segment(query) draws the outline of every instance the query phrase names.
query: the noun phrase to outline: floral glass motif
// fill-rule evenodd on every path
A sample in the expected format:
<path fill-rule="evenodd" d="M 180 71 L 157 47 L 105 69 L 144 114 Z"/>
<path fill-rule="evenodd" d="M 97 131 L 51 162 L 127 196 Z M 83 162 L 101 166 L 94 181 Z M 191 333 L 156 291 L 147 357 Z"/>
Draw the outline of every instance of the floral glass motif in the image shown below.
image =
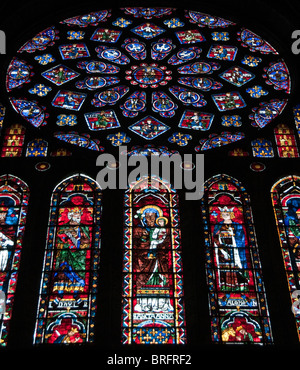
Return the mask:
<path fill-rule="evenodd" d="M 211 321 L 211 336 L 213 342 L 228 343 L 252 343 L 265 344 L 272 343 L 272 336 L 258 249 L 255 234 L 249 197 L 242 185 L 236 180 L 226 175 L 217 175 L 206 181 L 204 189 L 204 196 L 201 201 L 202 215 L 204 226 L 205 239 L 206 273 L 209 295 L 209 306 Z"/>
<path fill-rule="evenodd" d="M 119 9 L 101 10 L 65 19 L 38 33 L 17 50 L 17 54 L 10 61 L 6 75 L 6 88 L 12 106 L 26 123 L 39 129 L 39 137 L 51 133 L 57 138 L 64 138 L 68 136 L 57 136 L 52 124 L 57 116 L 76 112 L 76 132 L 82 138 L 88 129 L 90 141 L 99 141 L 103 147 L 110 142 L 105 129 L 120 130 L 136 145 L 141 140 L 151 140 L 158 145 L 180 129 L 197 131 L 197 140 L 206 140 L 209 134 L 220 133 L 222 129 L 222 116 L 229 113 L 233 116 L 238 114 L 243 117 L 244 126 L 252 137 L 256 137 L 256 131 L 265 127 L 281 114 L 286 106 L 291 89 L 291 78 L 287 66 L 276 50 L 265 40 L 250 30 L 241 27 L 234 22 L 198 11 L 178 9 L 171 7 L 126 7 Z M 104 123 L 96 127 L 86 114 L 93 111 L 94 106 L 98 115 L 104 117 Z M 153 125 L 145 132 L 141 125 L 150 116 Z M 240 134 L 234 125 L 229 125 L 228 130 L 232 138 Z M 181 150 L 195 148 L 195 136 Z M 64 135 L 73 135 L 72 128 L 66 125 Z M 189 117 L 187 109 L 198 112 L 198 116 Z M 161 128 L 167 128 L 156 131 L 158 120 Z M 73 140 L 73 145 L 78 145 L 79 141 Z M 235 142 L 228 139 L 227 144 Z M 173 133 L 166 133 L 170 129 Z"/>
<path fill-rule="evenodd" d="M 246 89 L 246 92 L 253 98 L 260 98 L 262 96 L 268 95 L 268 91 L 262 88 L 262 86 L 256 85 Z"/>
<path fill-rule="evenodd" d="M 274 153 L 272 145 L 272 142 L 268 140 L 260 138 L 259 138 L 257 139 L 256 139 L 251 142 L 253 157 L 271 158 L 274 157 Z"/>
<path fill-rule="evenodd" d="M 299 340 L 300 340 L 300 316 L 299 307 L 297 307 L 297 294 L 292 293 L 300 289 L 299 273 L 300 269 L 299 248 L 300 225 L 299 221 L 300 215 L 300 176 L 289 176 L 281 179 L 272 186 L 271 193 L 272 201 L 276 222 L 279 240 L 280 242 L 284 266 L 288 285 L 291 297 L 291 301 L 295 308 L 293 307 L 294 316 Z"/>
<path fill-rule="evenodd" d="M 21 260 L 22 244 L 24 235 L 29 198 L 29 188 L 23 181 L 16 177 L 11 175 L 1 175 L 0 180 L 0 244 L 0 291 L 4 292 L 6 300 L 5 305 L 5 313 L 0 315 L 0 346 L 6 346 L 10 327 L 10 322 L 13 312 L 14 296 L 18 279 L 18 272 Z"/>
<path fill-rule="evenodd" d="M 34 60 L 38 61 L 39 64 L 43 65 L 47 65 L 49 63 L 55 62 L 55 58 L 50 54 L 46 53 L 47 54 L 39 55 L 35 56 L 34 59 Z"/>
<path fill-rule="evenodd" d="M 62 181 L 54 190 L 51 201 L 48 230 L 40 292 L 34 341 L 36 344 L 45 343 L 57 343 L 61 344 L 93 342 L 94 338 L 96 306 L 96 298 L 100 257 L 101 211 L 101 191 L 97 183 L 85 175 L 76 175 Z"/>
<path fill-rule="evenodd" d="M 123 266 L 123 299 L 122 328 L 123 332 L 122 339 L 123 344 L 182 344 L 186 343 L 183 282 L 178 204 L 178 198 L 176 192 L 165 182 L 156 178 L 145 177 L 130 186 L 125 195 L 124 259 Z"/>
<path fill-rule="evenodd" d="M 29 89 L 29 93 L 38 95 L 38 96 L 42 97 L 47 95 L 50 90 L 51 92 L 52 88 L 43 84 L 37 84 L 31 89 Z"/>
<path fill-rule="evenodd" d="M 48 145 L 47 141 L 46 141 L 42 139 L 37 139 L 30 141 L 27 145 L 26 153 L 26 157 L 41 157 L 39 156 L 46 157 L 47 155 Z"/>

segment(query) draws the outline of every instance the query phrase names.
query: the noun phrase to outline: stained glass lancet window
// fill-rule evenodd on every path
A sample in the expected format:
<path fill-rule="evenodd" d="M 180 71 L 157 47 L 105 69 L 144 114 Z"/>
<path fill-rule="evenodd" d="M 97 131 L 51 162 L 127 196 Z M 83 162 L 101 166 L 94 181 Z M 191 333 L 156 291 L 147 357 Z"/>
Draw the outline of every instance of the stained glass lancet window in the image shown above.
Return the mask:
<path fill-rule="evenodd" d="M 288 176 L 275 183 L 271 190 L 271 195 L 279 238 L 281 245 L 282 255 L 292 302 L 293 304 L 297 299 L 297 295 L 293 295 L 293 292 L 300 289 L 300 256 L 299 249 L 300 227 L 300 176 Z M 296 325 L 299 339 L 300 341 L 300 320 L 299 309 L 295 314 Z"/>
<path fill-rule="evenodd" d="M 12 316 L 15 293 L 21 256 L 22 244 L 24 235 L 26 218 L 29 198 L 29 188 L 23 181 L 16 177 L 11 175 L 2 175 L 0 178 L 0 291 L 4 292 L 6 301 L 5 304 L 5 313 L 0 312 L 0 346 L 6 346 L 9 332 L 10 320 Z"/>
<path fill-rule="evenodd" d="M 229 343 L 254 343 L 265 344 L 272 343 L 272 336 L 260 261 L 258 248 L 256 240 L 249 196 L 237 180 L 226 175 L 216 175 L 206 182 L 204 196 L 201 201 L 205 235 L 206 269 L 207 282 L 209 290 L 209 305 L 211 320 L 211 334 L 213 342 Z"/>
<path fill-rule="evenodd" d="M 183 299 L 183 284 L 179 220 L 178 197 L 175 191 L 165 181 L 154 178 L 145 177 L 130 186 L 125 195 L 124 261 L 123 268 L 123 305 L 122 324 L 123 328 L 122 343 L 127 344 L 137 343 L 142 344 L 186 344 L 184 304 Z"/>
<path fill-rule="evenodd" d="M 37 344 L 42 343 L 74 343 L 93 342 L 94 334 L 94 322 L 96 311 L 96 295 L 98 284 L 98 273 L 100 254 L 100 229 L 101 207 L 101 191 L 97 183 L 87 176 L 79 174 L 68 178 L 60 183 L 55 189 L 52 196 L 49 220 L 48 231 L 40 293 L 34 342 Z"/>

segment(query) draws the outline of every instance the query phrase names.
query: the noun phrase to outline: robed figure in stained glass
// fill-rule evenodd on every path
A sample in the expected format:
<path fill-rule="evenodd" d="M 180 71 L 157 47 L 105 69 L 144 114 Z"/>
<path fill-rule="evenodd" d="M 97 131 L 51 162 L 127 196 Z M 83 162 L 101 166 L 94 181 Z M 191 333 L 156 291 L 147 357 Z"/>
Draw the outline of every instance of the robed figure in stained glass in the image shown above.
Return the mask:
<path fill-rule="evenodd" d="M 222 221 L 214 226 L 213 235 L 215 250 L 216 262 L 219 269 L 219 284 L 222 290 L 242 290 L 248 285 L 247 267 L 247 263 L 245 247 L 245 235 L 243 225 L 232 220 L 235 218 L 234 213 L 234 207 L 218 207 Z"/>
<path fill-rule="evenodd" d="M 9 256 L 9 249 L 11 249 L 14 244 L 13 238 L 14 240 L 15 228 L 11 225 L 16 225 L 18 221 L 17 212 L 14 208 L 15 202 L 12 197 L 6 195 L 0 197 L 0 257 L 0 271 L 5 271 L 7 264 Z M 6 224 L 6 227 L 1 226 Z"/>
<path fill-rule="evenodd" d="M 96 182 L 87 176 L 80 174 L 69 177 L 57 185 L 52 195 L 47 240 L 41 285 L 37 321 L 36 320 L 35 343 L 70 343 L 93 342 L 95 325 L 94 320 L 97 307 L 96 302 L 100 256 L 100 234 L 101 230 L 100 223 L 102 209 L 101 204 L 101 190 Z"/>
<path fill-rule="evenodd" d="M 149 206 L 138 210 L 136 215 L 140 221 L 140 225 L 136 228 L 133 241 L 134 247 L 138 249 L 133 264 L 133 269 L 137 272 L 136 285 L 137 292 L 148 291 L 155 289 L 157 293 L 162 289 L 166 292 L 170 287 L 168 272 L 170 263 L 169 258 L 170 251 L 167 250 L 170 242 L 170 238 L 169 231 L 165 227 L 168 222 L 168 218 L 160 216 L 162 210 L 156 206 Z M 156 298 L 154 292 L 150 297 L 138 299 L 134 309 L 141 312 L 152 311 L 156 312 L 161 311 L 167 312 L 174 311 L 169 299 L 170 298 L 159 296 Z"/>
<path fill-rule="evenodd" d="M 14 296 L 18 279 L 18 271 L 21 258 L 22 245 L 25 228 L 26 219 L 29 196 L 29 188 L 22 180 L 12 175 L 1 175 L 0 178 L 0 294 L 0 346 L 6 346 L 10 328 L 10 320 L 12 316 L 14 301 Z"/>
<path fill-rule="evenodd" d="M 250 198 L 240 183 L 235 179 L 224 174 L 217 175 L 206 181 L 204 195 L 201 201 L 204 224 L 206 255 L 206 273 L 209 291 L 212 341 L 218 342 L 271 343 L 272 339 L 264 289 L 264 285 L 260 268 L 260 262 L 250 204 Z"/>
<path fill-rule="evenodd" d="M 63 314 L 58 317 L 54 324 L 50 325 L 52 334 L 49 336 L 48 343 L 64 344 L 75 343 L 82 343 L 83 341 L 80 333 L 82 329 L 76 322 L 76 316 L 68 313 L 67 314 Z"/>
<path fill-rule="evenodd" d="M 183 286 L 181 252 L 178 205 L 178 198 L 176 193 L 167 182 L 156 177 L 145 177 L 132 184 L 126 192 L 125 197 L 124 257 L 123 272 L 123 308 L 122 312 L 123 334 L 122 340 L 124 344 L 184 344 L 186 340 L 183 295 Z"/>
<path fill-rule="evenodd" d="M 84 195 L 77 195 L 69 200 L 67 202 L 64 206 L 63 211 L 58 220 L 58 224 L 61 225 L 58 230 L 58 250 L 56 256 L 56 266 L 55 281 L 53 291 L 57 290 L 58 292 L 71 291 L 83 291 L 85 284 L 85 275 L 87 255 L 87 251 L 90 247 L 90 231 L 88 226 L 93 220 L 90 212 L 85 206 L 89 204 Z"/>

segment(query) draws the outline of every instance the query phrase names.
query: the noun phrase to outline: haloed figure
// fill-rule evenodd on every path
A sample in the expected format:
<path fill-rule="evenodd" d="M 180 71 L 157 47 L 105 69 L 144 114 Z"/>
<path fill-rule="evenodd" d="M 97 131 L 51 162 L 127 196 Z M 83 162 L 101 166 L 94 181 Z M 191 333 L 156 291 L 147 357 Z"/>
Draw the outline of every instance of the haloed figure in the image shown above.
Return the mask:
<path fill-rule="evenodd" d="M 247 289 L 249 277 L 248 278 L 245 242 L 245 235 L 243 225 L 233 221 L 234 215 L 233 208 L 229 208 L 225 206 L 224 208 L 219 207 L 220 212 L 221 222 L 215 225 L 214 230 L 214 243 L 216 260 L 219 270 L 219 283 L 222 290 L 232 290 L 241 291 Z"/>

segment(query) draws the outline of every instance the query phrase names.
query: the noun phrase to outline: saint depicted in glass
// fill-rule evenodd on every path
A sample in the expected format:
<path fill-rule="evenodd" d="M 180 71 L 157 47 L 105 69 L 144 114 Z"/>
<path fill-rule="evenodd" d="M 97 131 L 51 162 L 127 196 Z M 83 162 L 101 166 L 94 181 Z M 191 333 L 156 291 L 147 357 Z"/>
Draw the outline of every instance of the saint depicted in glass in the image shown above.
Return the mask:
<path fill-rule="evenodd" d="M 299 301 L 297 301 L 300 287 L 299 277 L 300 267 L 300 249 L 299 245 L 300 237 L 300 176 L 289 176 L 279 180 L 271 189 L 271 194 L 274 211 L 276 219 L 277 228 L 280 241 L 285 269 L 292 302 L 299 339 L 300 339 L 300 318 Z"/>
<path fill-rule="evenodd" d="M 211 321 L 212 337 L 213 342 L 236 342 L 265 344 L 272 343 L 272 337 L 259 256 L 255 235 L 249 197 L 238 181 L 226 175 L 217 175 L 206 182 L 204 196 L 202 200 L 202 212 L 204 224 L 206 256 L 206 273 L 209 292 L 209 301 Z"/>
<path fill-rule="evenodd" d="M 135 343 L 142 344 L 182 344 L 186 343 L 183 297 L 182 267 L 178 207 L 178 200 L 175 191 L 162 180 L 146 177 L 136 182 L 126 191 L 125 200 L 125 222 L 124 245 L 123 282 L 123 313 L 122 318 L 123 332 L 122 343 L 127 344 Z"/>
<path fill-rule="evenodd" d="M 35 335 L 35 343 L 54 343 L 58 344 L 92 342 L 94 337 L 94 322 L 96 310 L 96 297 L 98 282 L 98 272 L 100 256 L 100 228 L 101 206 L 101 192 L 97 183 L 83 175 L 76 175 L 65 180 L 56 187 L 52 197 L 43 272 L 40 290 L 40 296 Z"/>
<path fill-rule="evenodd" d="M 0 178 L 0 294 L 0 346 L 7 346 L 7 338 L 9 331 L 10 322 L 13 312 L 14 296 L 18 278 L 18 273 L 20 262 L 23 238 L 25 230 L 25 226 L 29 197 L 29 190 L 27 185 L 20 179 L 11 175 L 2 175 Z"/>

